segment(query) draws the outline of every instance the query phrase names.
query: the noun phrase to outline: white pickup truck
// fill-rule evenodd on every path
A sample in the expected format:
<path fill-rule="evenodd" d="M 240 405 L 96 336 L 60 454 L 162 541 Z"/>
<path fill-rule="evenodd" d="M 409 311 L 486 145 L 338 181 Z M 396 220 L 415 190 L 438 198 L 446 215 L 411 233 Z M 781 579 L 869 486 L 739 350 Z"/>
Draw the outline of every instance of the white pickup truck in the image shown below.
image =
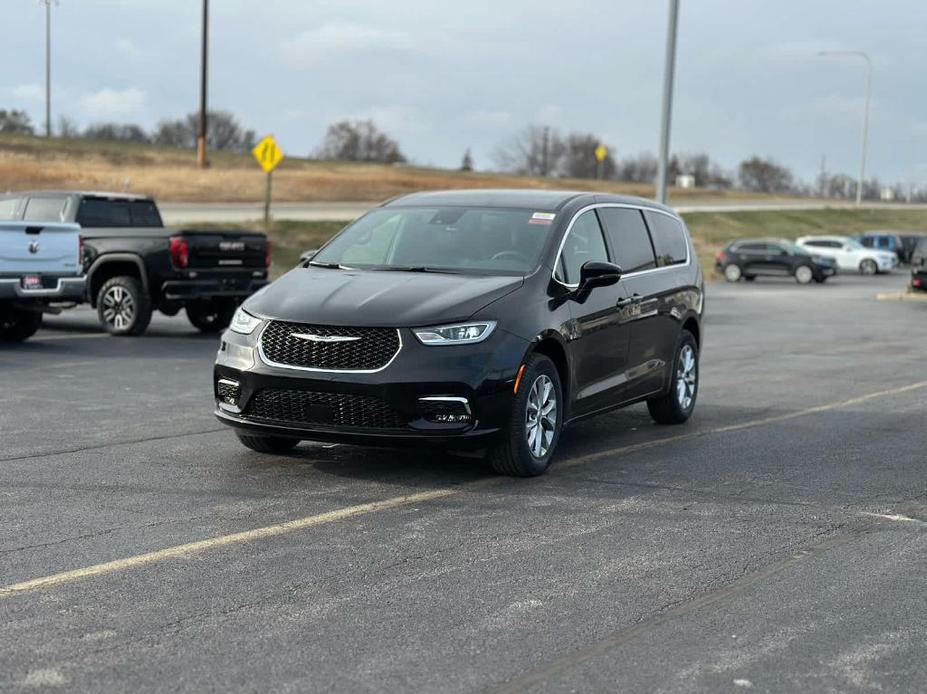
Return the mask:
<path fill-rule="evenodd" d="M 24 222 L 5 222 L 0 222 L 0 341 L 22 341 L 33 335 L 41 325 L 43 312 L 55 312 L 57 305 L 83 301 L 85 297 L 85 281 L 80 257 L 81 253 L 80 227 L 76 224 Z"/>

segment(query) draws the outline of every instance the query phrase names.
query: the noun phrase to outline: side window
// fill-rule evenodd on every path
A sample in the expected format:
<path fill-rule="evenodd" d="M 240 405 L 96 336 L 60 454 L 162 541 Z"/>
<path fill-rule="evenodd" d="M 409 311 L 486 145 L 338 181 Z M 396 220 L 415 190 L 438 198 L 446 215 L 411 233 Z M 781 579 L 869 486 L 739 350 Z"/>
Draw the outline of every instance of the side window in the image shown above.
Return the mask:
<path fill-rule="evenodd" d="M 865 237 L 860 240 L 860 241 L 862 245 L 869 248 L 873 247 L 873 239 L 870 237 Z"/>
<path fill-rule="evenodd" d="M 743 253 L 760 253 L 765 252 L 765 244 L 761 243 L 740 243 L 736 248 L 736 252 Z"/>
<path fill-rule="evenodd" d="M 879 237 L 878 242 L 878 247 L 883 248 L 889 249 L 891 245 L 889 237 Z"/>
<path fill-rule="evenodd" d="M 23 199 L 22 197 L 12 197 L 4 199 L 0 199 L 0 221 L 14 220 L 18 219 L 19 207 Z"/>
<path fill-rule="evenodd" d="M 680 221 L 668 215 L 647 211 L 645 215 L 651 234 L 658 264 L 660 267 L 685 263 L 688 258 L 688 246 L 685 229 Z"/>
<path fill-rule="evenodd" d="M 804 242 L 804 245 L 812 247 L 828 247 L 830 242 L 823 241 L 811 240 Z"/>
<path fill-rule="evenodd" d="M 81 200 L 77 215 L 77 223 L 85 227 L 131 227 L 131 221 L 128 202 L 91 198 L 85 198 Z"/>
<path fill-rule="evenodd" d="M 560 280 L 568 284 L 575 284 L 579 281 L 580 269 L 584 263 L 591 260 L 608 261 L 608 255 L 603 235 L 595 212 L 590 210 L 584 213 L 576 219 L 567 237 L 562 250 L 561 260 L 558 264 L 555 276 Z"/>
<path fill-rule="evenodd" d="M 623 274 L 656 268 L 656 263 L 651 239 L 641 212 L 637 209 L 608 207 L 599 209 L 617 265 L 621 267 Z"/>
<path fill-rule="evenodd" d="M 31 197 L 27 203 L 23 219 L 27 221 L 56 222 L 60 222 L 63 220 L 64 210 L 67 198 L 63 196 L 51 196 L 49 197 Z"/>

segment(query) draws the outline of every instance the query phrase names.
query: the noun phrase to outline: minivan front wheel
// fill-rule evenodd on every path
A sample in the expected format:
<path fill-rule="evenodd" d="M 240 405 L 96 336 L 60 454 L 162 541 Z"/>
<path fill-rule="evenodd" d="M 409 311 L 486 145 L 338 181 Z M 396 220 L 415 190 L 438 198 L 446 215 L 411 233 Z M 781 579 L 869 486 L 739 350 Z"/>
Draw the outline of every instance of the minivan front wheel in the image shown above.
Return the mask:
<path fill-rule="evenodd" d="M 489 451 L 489 460 L 494 470 L 500 474 L 524 477 L 541 475 L 548 468 L 559 440 L 564 412 L 564 403 L 561 383 L 557 369 L 549 358 L 540 354 L 532 354 L 525 363 L 512 404 L 512 411 L 508 429 L 502 441 Z"/>
<path fill-rule="evenodd" d="M 698 346 L 693 334 L 683 329 L 676 351 L 669 390 L 665 394 L 647 401 L 648 410 L 654 421 L 659 424 L 681 424 L 687 421 L 693 412 L 698 392 Z"/>

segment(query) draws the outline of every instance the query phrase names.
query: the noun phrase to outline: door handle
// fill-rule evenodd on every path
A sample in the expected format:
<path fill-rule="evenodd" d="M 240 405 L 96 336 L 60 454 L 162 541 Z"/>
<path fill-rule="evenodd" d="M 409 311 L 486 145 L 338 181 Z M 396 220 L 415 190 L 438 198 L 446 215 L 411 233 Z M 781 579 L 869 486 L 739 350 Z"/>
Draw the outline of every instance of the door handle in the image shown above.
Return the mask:
<path fill-rule="evenodd" d="M 616 302 L 616 308 L 624 308 L 633 304 L 640 303 L 642 299 L 641 295 L 635 293 L 629 297 L 625 297 L 620 299 Z"/>

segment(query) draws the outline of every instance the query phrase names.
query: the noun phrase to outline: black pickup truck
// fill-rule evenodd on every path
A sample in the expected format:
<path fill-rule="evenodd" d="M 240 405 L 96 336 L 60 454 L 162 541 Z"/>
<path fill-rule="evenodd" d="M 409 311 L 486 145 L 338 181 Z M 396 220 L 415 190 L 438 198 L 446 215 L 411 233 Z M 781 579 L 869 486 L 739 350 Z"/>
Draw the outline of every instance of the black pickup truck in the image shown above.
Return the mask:
<path fill-rule="evenodd" d="M 263 233 L 223 230 L 202 230 L 165 228 L 154 200 L 146 197 L 113 193 L 35 191 L 0 195 L 0 207 L 8 220 L 77 223 L 81 228 L 82 257 L 86 280 L 86 299 L 97 309 L 100 321 L 107 331 L 116 335 L 140 335 L 146 330 L 154 310 L 174 316 L 183 308 L 192 324 L 203 332 L 216 332 L 226 328 L 239 303 L 266 284 L 270 257 L 270 244 Z"/>

